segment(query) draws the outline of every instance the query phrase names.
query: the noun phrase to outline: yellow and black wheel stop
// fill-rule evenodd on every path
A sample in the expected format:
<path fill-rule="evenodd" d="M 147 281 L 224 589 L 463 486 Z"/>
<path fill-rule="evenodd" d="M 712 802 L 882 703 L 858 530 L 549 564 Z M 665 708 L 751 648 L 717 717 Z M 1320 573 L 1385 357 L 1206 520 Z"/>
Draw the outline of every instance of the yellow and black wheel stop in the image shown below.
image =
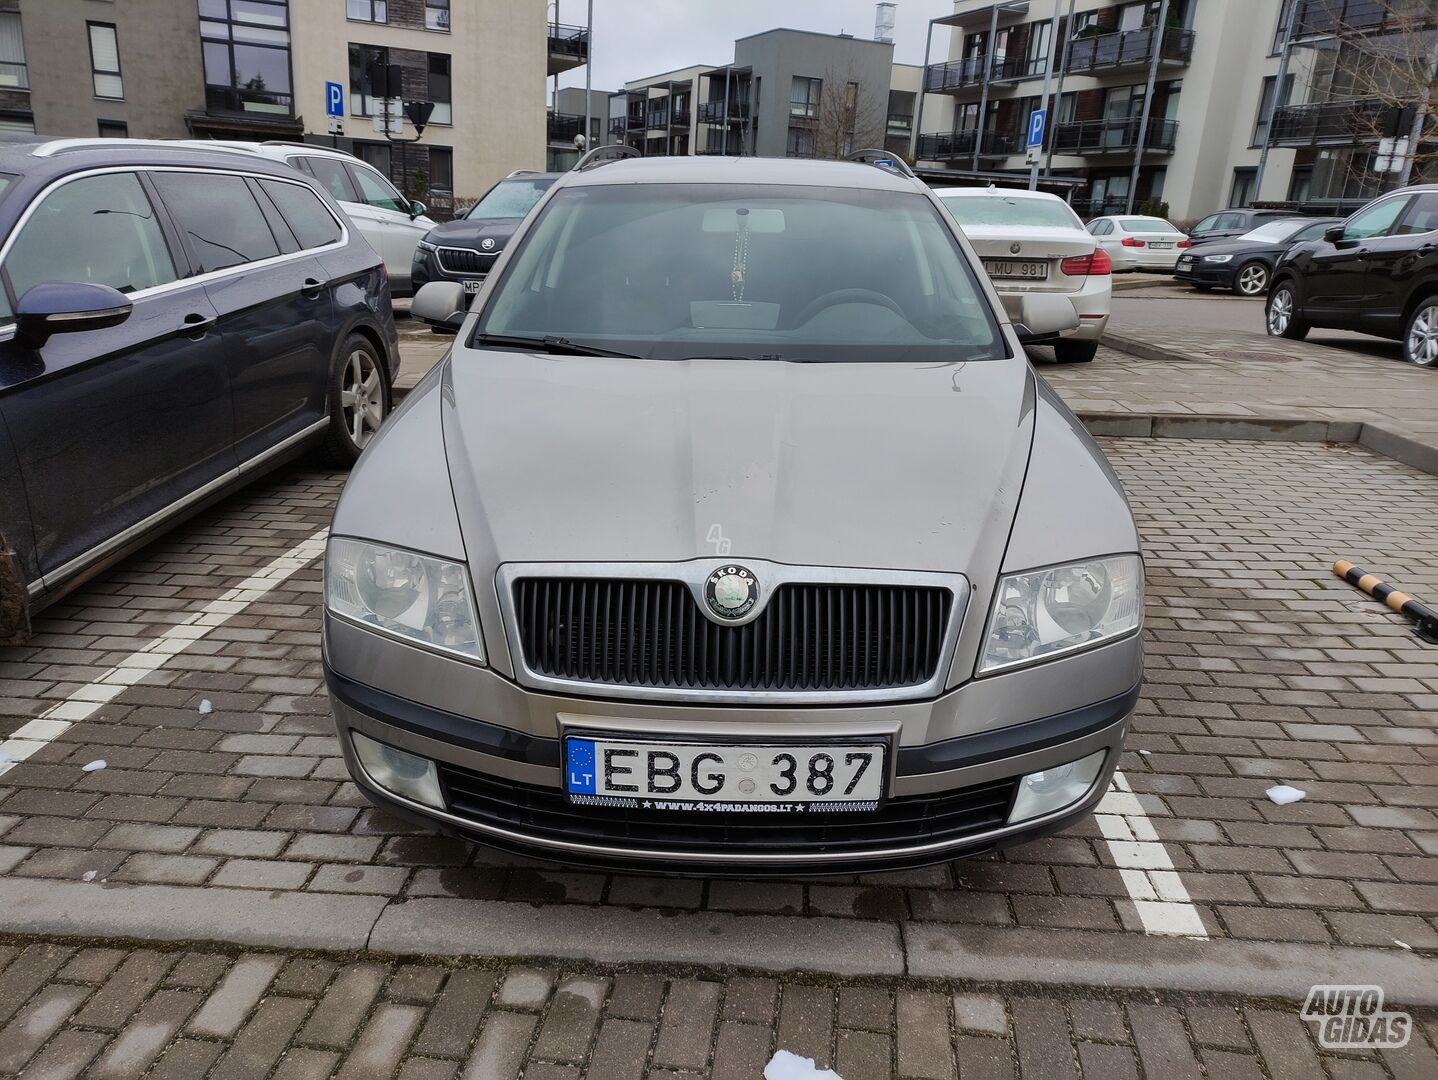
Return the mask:
<path fill-rule="evenodd" d="M 1412 617 L 1416 622 L 1416 633 L 1419 638 L 1431 644 L 1438 644 L 1438 612 L 1410 595 L 1389 584 L 1379 576 L 1369 573 L 1348 560 L 1338 560 L 1333 567 L 1334 573 L 1346 581 L 1386 604 L 1392 610 Z"/>

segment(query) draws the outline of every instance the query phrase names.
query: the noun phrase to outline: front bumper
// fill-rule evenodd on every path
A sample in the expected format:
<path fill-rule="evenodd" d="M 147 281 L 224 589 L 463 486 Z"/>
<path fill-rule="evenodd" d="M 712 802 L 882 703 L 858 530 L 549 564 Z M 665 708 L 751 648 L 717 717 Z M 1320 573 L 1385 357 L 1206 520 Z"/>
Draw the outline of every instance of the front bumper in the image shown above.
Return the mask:
<path fill-rule="evenodd" d="M 416 247 L 411 270 L 411 287 L 416 293 L 422 285 L 432 281 L 483 282 L 499 253 L 483 253 L 468 250 L 468 257 L 474 261 L 468 264 L 472 268 L 463 270 L 446 265 L 437 251 L 430 251 Z"/>
<path fill-rule="evenodd" d="M 934 701 L 863 709 L 823 707 L 782 710 L 649 705 L 552 696 L 527 690 L 489 672 L 499 695 L 486 695 L 465 713 L 485 713 L 488 705 L 509 699 L 519 724 L 546 729 L 540 734 L 428 704 L 366 684 L 335 670 L 327 632 L 325 669 L 337 731 L 350 773 L 369 800 L 409 819 L 474 842 L 572 865 L 712 874 L 826 875 L 897 869 L 966 857 L 1059 831 L 1088 813 L 1106 791 L 1137 696 L 1141 646 L 1136 637 L 1046 665 L 1045 679 L 1113 689 L 1117 678 L 1125 687 L 1105 698 L 1003 726 L 983 725 L 966 734 L 911 744 L 903 739 L 904 716 L 913 716 L 917 727 L 938 705 L 965 693 L 963 686 Z M 686 735 L 692 738 L 819 739 L 888 734 L 894 747 L 888 801 L 875 811 L 792 815 L 638 811 L 573 805 L 561 789 L 560 759 L 565 731 L 622 735 Z M 445 803 L 443 811 L 410 801 L 373 784 L 354 755 L 352 731 L 436 762 Z M 1082 759 L 1101 750 L 1106 755 L 1097 779 L 1082 799 L 1046 815 L 1012 824 L 1006 820 L 1019 777 Z M 976 694 L 971 708 L 991 713 L 990 698 Z M 1107 674 L 1090 682 L 1082 675 L 1098 671 Z"/>
<path fill-rule="evenodd" d="M 1200 256 L 1194 256 L 1192 262 L 1184 263 L 1182 259 L 1175 265 L 1173 276 L 1175 280 L 1190 284 L 1199 284 L 1225 288 L 1231 288 L 1235 263 L 1205 263 Z"/>

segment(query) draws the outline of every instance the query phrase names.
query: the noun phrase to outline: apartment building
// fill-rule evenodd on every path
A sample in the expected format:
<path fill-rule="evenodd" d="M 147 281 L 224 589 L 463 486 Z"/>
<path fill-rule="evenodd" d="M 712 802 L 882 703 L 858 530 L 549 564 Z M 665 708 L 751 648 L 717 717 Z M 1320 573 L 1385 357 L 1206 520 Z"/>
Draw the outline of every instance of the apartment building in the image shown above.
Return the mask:
<path fill-rule="evenodd" d="M 565 87 L 559 89 L 548 112 L 547 123 L 548 144 L 546 166 L 547 171 L 563 171 L 573 166 L 583 152 L 576 141 L 577 137 L 585 133 L 585 116 L 589 116 L 589 129 L 585 145 L 590 148 L 604 142 L 605 118 L 610 92 L 593 89 L 588 92 L 582 87 Z"/>
<path fill-rule="evenodd" d="M 719 66 L 697 65 L 626 83 L 625 90 L 610 96 L 608 137 L 647 154 L 716 154 L 834 158 L 853 149 L 883 145 L 891 132 L 891 97 L 896 79 L 892 42 L 779 27 L 734 41 L 732 62 Z M 918 69 L 905 69 L 902 79 L 913 84 L 912 94 L 918 93 Z"/>
<path fill-rule="evenodd" d="M 35 131 L 45 135 L 317 141 L 356 153 L 384 171 L 411 197 L 423 199 L 442 217 L 459 197 L 475 197 L 515 168 L 541 169 L 546 165 L 546 78 L 588 62 L 588 30 L 551 22 L 543 0 L 0 0 L 0 130 Z M 383 106 L 370 81 L 375 64 L 400 68 L 402 101 L 432 101 L 434 110 L 420 138 L 411 124 L 388 136 L 374 124 Z M 343 88 L 342 131 L 334 131 L 327 111 L 329 83 Z"/>
<path fill-rule="evenodd" d="M 1029 115 L 1042 104 L 1045 74 L 1050 78 L 1049 132 L 1040 156 L 1044 169 L 1083 181 L 1073 201 L 1085 216 L 1165 206 L 1170 217 L 1184 219 L 1259 200 L 1326 210 L 1348 208 L 1403 180 L 1387 140 L 1417 121 L 1403 101 L 1432 98 L 1433 0 L 1017 0 L 958 0 L 953 13 L 931 24 L 930 45 L 942 58 L 925 66 L 923 105 L 912 148 L 921 167 L 1027 173 L 1026 138 Z M 1413 87 L 1367 86 L 1356 75 L 1358 54 L 1387 58 L 1415 48 L 1432 58 Z M 1284 88 L 1274 101 L 1281 68 Z"/>

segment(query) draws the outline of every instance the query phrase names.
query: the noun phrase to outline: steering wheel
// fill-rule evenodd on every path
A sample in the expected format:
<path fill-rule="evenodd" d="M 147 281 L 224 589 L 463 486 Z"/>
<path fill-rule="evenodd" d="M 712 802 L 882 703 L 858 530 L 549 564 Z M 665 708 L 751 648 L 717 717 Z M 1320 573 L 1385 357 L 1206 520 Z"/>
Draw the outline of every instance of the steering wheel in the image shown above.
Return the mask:
<path fill-rule="evenodd" d="M 907 315 L 894 299 L 888 296 L 871 289 L 861 288 L 848 288 L 831 291 L 816 298 L 805 307 L 792 325 L 802 326 L 822 311 L 834 306 L 851 303 L 865 303 L 884 307 L 906 319 Z"/>

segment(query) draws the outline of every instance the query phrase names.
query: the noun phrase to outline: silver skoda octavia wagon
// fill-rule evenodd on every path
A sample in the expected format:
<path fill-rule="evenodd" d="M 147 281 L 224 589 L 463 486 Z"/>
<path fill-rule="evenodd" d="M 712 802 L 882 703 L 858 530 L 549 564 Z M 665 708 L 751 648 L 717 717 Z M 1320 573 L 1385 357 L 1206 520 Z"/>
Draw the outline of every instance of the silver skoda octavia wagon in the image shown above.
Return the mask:
<path fill-rule="evenodd" d="M 373 803 L 467 839 L 567 863 L 727 874 L 822 874 L 901 867 L 959 858 L 1056 831 L 1089 812 L 1108 785 L 1141 684 L 1142 565 L 1130 509 L 1103 455 L 1027 362 L 1021 344 L 1073 326 L 1068 300 L 1034 293 L 1012 324 L 959 227 L 904 165 L 869 151 L 853 162 L 619 157 L 612 147 L 594 151 L 538 203 L 467 312 L 457 284 L 426 284 L 413 305 L 419 317 L 457 329 L 456 344 L 373 439 L 350 477 L 334 519 L 325 572 L 324 666 L 349 772 Z"/>

